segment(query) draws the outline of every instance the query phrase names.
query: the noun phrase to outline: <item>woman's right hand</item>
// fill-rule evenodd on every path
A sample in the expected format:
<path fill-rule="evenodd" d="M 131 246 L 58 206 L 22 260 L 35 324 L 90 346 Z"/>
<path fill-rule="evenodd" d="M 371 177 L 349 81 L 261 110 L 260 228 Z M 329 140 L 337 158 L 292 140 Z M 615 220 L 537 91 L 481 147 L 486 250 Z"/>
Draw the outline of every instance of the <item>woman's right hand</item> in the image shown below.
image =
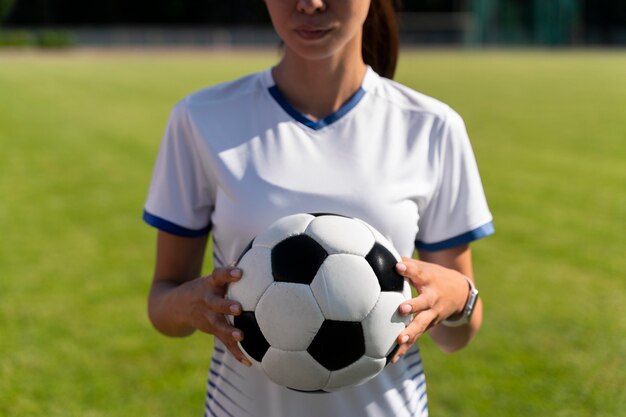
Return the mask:
<path fill-rule="evenodd" d="M 219 338 L 226 347 L 237 360 L 247 366 L 251 366 L 250 362 L 240 349 L 237 343 L 243 340 L 244 335 L 242 331 L 230 325 L 225 316 L 229 315 L 236 316 L 241 314 L 241 305 L 236 301 L 225 299 L 226 292 L 229 284 L 241 280 L 242 272 L 239 268 L 226 267 L 224 268 L 217 268 L 209 275 L 189 282 L 186 290 L 190 292 L 190 299 L 185 312 L 188 324 L 194 328 Z"/>
<path fill-rule="evenodd" d="M 231 267 L 216 268 L 210 275 L 198 278 L 201 274 L 202 264 L 207 242 L 207 236 L 191 238 L 176 236 L 159 230 L 157 240 L 157 251 L 155 272 L 148 300 L 148 315 L 155 328 L 165 335 L 176 337 L 188 336 L 197 329 L 214 336 L 220 340 L 237 360 L 247 366 L 252 366 L 237 344 L 244 338 L 243 332 L 230 325 L 224 315 L 237 315 L 241 313 L 241 304 L 224 298 L 229 284 L 242 278 L 242 270 Z"/>

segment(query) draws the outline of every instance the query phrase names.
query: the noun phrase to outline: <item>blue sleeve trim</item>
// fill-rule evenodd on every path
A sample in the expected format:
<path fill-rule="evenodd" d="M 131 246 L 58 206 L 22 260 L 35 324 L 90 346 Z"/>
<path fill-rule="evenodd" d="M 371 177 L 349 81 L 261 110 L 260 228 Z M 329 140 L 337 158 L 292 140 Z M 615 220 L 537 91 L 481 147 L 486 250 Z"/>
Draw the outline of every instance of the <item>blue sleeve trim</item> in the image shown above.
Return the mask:
<path fill-rule="evenodd" d="M 202 229 L 198 230 L 190 229 L 183 227 L 171 222 L 151 214 L 144 210 L 143 215 L 143 220 L 148 224 L 158 229 L 166 232 L 171 234 L 183 237 L 198 237 L 206 235 L 209 233 L 211 228 L 210 225 Z"/>
<path fill-rule="evenodd" d="M 489 222 L 475 229 L 460 235 L 440 242 L 430 243 L 426 243 L 419 241 L 415 241 L 415 246 L 418 250 L 433 251 L 438 251 L 469 243 L 476 240 L 486 237 L 495 233 L 495 228 L 493 222 Z"/>

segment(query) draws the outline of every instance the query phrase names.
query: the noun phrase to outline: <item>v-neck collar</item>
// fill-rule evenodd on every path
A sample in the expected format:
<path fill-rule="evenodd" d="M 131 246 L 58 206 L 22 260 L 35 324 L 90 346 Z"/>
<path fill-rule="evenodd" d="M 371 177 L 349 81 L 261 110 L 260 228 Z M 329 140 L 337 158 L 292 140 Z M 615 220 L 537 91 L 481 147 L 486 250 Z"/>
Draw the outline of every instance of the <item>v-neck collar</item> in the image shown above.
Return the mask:
<path fill-rule="evenodd" d="M 372 69 L 368 67 L 362 83 L 359 89 L 336 111 L 319 120 L 313 120 L 295 108 L 290 104 L 276 85 L 271 73 L 271 69 L 266 71 L 266 79 L 268 86 L 268 92 L 281 108 L 295 120 L 300 123 L 314 130 L 319 130 L 336 122 L 349 113 L 362 99 L 366 95 L 367 87 L 372 77 Z"/>

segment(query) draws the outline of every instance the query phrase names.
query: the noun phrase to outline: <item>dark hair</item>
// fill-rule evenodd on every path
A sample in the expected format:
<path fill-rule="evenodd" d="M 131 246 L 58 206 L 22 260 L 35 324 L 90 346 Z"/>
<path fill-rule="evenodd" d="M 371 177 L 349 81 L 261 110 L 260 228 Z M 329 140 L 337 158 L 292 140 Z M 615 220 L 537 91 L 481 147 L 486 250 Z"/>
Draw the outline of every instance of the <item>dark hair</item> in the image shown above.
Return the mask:
<path fill-rule="evenodd" d="M 362 51 L 364 62 L 370 66 L 380 75 L 387 78 L 393 78 L 397 65 L 399 50 L 399 33 L 398 24 L 396 18 L 396 11 L 399 7 L 399 0 L 372 0 L 369 12 L 363 27 L 363 36 Z"/>

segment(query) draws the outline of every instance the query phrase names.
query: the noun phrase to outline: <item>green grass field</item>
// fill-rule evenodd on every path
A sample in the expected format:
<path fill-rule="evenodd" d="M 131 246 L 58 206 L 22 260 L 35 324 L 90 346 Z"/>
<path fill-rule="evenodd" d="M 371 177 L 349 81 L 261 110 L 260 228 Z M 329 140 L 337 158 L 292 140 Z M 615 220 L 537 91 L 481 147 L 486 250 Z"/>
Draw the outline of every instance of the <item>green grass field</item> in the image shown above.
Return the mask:
<path fill-rule="evenodd" d="M 270 66 L 278 57 L 273 51 L 248 53 L 168 52 L 142 54 L 69 52 L 57 53 L 0 53 L 0 417 L 200 416 L 212 340 L 206 334 L 179 340 L 164 338 L 151 329 L 145 314 L 145 299 L 151 276 L 155 232 L 140 221 L 142 207 L 159 141 L 171 106 L 190 91 Z M 485 326 L 470 347 L 454 355 L 441 354 L 429 340 L 422 341 L 429 384 L 430 407 L 432 416 L 551 416 L 626 416 L 626 52 L 558 51 L 405 51 L 396 79 L 452 105 L 466 119 L 496 223 L 497 235 L 474 245 L 476 275 L 486 306 Z"/>

